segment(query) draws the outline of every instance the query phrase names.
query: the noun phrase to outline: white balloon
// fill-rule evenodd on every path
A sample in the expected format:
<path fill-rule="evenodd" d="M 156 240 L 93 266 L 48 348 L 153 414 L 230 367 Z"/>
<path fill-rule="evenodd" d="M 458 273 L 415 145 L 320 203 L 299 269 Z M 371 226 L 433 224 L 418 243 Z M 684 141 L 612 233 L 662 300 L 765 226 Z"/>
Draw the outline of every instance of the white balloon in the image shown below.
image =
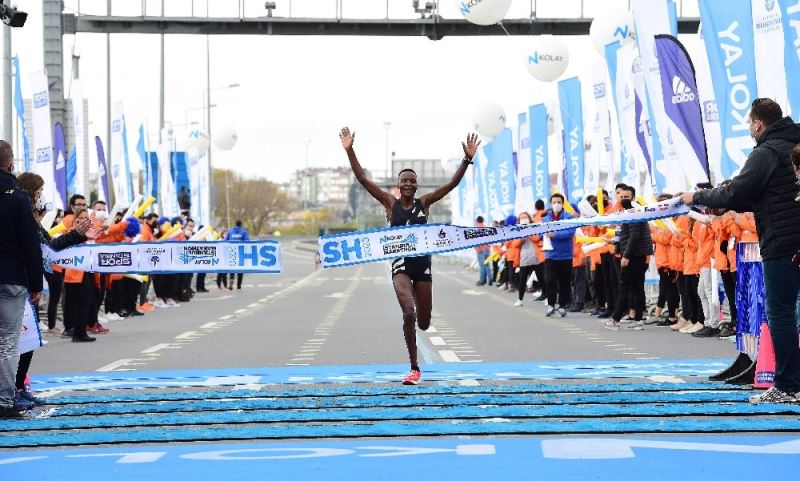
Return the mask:
<path fill-rule="evenodd" d="M 497 24 L 503 20 L 510 7 L 512 0 L 458 0 L 458 6 L 459 10 L 464 18 L 468 21 L 475 24 L 487 26 Z"/>
<path fill-rule="evenodd" d="M 227 125 L 217 129 L 214 133 L 214 142 L 217 147 L 222 150 L 232 150 L 238 139 L 236 131 L 234 127 L 229 125 Z"/>
<path fill-rule="evenodd" d="M 609 44 L 618 41 L 624 43 L 634 38 L 634 20 L 631 12 L 626 10 L 612 9 L 594 18 L 590 27 L 590 37 L 595 49 L 601 56 L 605 56 L 605 47 Z"/>
<path fill-rule="evenodd" d="M 569 53 L 567 47 L 561 39 L 552 35 L 541 35 L 536 38 L 532 52 L 528 55 L 527 66 L 529 73 L 540 81 L 550 82 L 555 80 L 565 72 L 569 62 Z"/>
<path fill-rule="evenodd" d="M 485 102 L 478 107 L 473 115 L 472 122 L 473 127 L 478 133 L 487 138 L 492 138 L 499 134 L 505 126 L 506 119 L 504 110 L 497 102 Z"/>

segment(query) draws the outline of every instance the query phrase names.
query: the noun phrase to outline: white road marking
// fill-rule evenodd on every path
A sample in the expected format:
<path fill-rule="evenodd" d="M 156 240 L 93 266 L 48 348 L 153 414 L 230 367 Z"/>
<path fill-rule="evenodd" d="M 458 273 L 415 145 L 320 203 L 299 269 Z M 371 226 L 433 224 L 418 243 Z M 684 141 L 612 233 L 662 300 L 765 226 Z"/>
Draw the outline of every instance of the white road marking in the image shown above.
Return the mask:
<path fill-rule="evenodd" d="M 241 314 L 247 312 L 247 310 L 246 308 L 242 308 L 234 311 L 234 314 Z"/>
<path fill-rule="evenodd" d="M 96 370 L 98 372 L 109 372 L 115 370 L 120 367 L 126 365 L 134 359 L 121 359 L 101 367 Z"/>
<path fill-rule="evenodd" d="M 172 347 L 171 346 L 171 344 L 167 343 L 161 343 L 163 344 L 158 344 L 142 351 L 139 353 L 146 354 L 152 353 L 166 348 Z"/>
<path fill-rule="evenodd" d="M 480 384 L 478 380 L 472 379 L 464 379 L 464 380 L 457 381 L 459 385 L 464 386 L 475 387 L 480 386 Z"/>
<path fill-rule="evenodd" d="M 259 307 L 259 303 L 252 303 L 247 306 L 248 308 L 252 308 Z"/>
<path fill-rule="evenodd" d="M 188 331 L 183 333 L 176 336 L 175 335 L 175 339 L 190 339 L 197 336 L 198 333 L 195 331 Z"/>
<path fill-rule="evenodd" d="M 433 337 L 429 337 L 429 340 L 433 346 L 443 346 L 448 345 L 442 337 L 435 336 L 431 336 Z"/>
<path fill-rule="evenodd" d="M 225 315 L 220 317 L 219 316 L 218 320 L 225 321 L 230 319 L 234 317 L 233 315 Z"/>
<path fill-rule="evenodd" d="M 262 384 L 244 384 L 242 385 L 237 385 L 232 388 L 232 391 L 247 390 L 257 391 L 261 389 L 264 385 Z"/>
<path fill-rule="evenodd" d="M 651 376 L 647 378 L 655 382 L 670 383 L 685 383 L 685 381 L 676 376 Z"/>
<path fill-rule="evenodd" d="M 426 332 L 431 333 L 438 333 L 437 328 L 432 325 L 430 325 Z"/>
<path fill-rule="evenodd" d="M 437 351 L 444 362 L 461 362 L 461 360 L 455 352 L 451 350 L 441 350 Z"/>
<path fill-rule="evenodd" d="M 204 324 L 199 327 L 201 329 L 212 329 L 217 327 L 217 322 L 212 321 Z"/>

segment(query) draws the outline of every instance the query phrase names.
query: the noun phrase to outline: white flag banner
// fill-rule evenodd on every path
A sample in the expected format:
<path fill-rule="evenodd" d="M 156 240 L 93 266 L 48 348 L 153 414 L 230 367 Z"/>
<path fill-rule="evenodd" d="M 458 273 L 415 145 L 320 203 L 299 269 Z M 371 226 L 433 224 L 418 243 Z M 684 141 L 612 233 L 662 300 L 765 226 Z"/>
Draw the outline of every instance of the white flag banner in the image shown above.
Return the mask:
<path fill-rule="evenodd" d="M 32 170 L 43 178 L 44 182 L 43 197 L 48 209 L 64 209 L 63 203 L 56 192 L 55 186 L 53 146 L 52 141 L 53 137 L 50 111 L 48 79 L 45 71 L 38 71 L 29 75 L 33 94 L 32 103 L 32 120 L 34 136 L 33 163 Z"/>
<path fill-rule="evenodd" d="M 592 80 L 595 111 L 595 116 L 590 155 L 592 162 L 587 168 L 584 189 L 587 194 L 594 194 L 598 188 L 601 169 L 612 172 L 612 151 L 610 116 L 608 100 L 609 90 L 607 70 L 604 63 L 595 63 L 592 67 Z"/>
<path fill-rule="evenodd" d="M 679 197 L 602 216 L 584 217 L 535 224 L 495 227 L 466 227 L 438 224 L 402 226 L 375 230 L 328 235 L 319 238 L 319 252 L 323 268 L 336 267 L 408 257 L 439 254 L 536 235 L 590 225 L 613 225 L 643 222 L 686 214 L 690 210 Z"/>
<path fill-rule="evenodd" d="M 115 197 L 115 202 L 124 205 L 129 204 L 133 199 L 133 194 L 129 180 L 129 174 L 126 162 L 126 153 L 125 151 L 126 141 L 123 136 L 124 128 L 124 111 L 122 102 L 118 102 L 114 104 L 112 111 L 111 142 L 110 148 L 111 160 L 111 182 Z"/>
<path fill-rule="evenodd" d="M 517 137 L 518 141 L 517 146 L 517 167 L 515 209 L 515 213 L 526 212 L 531 213 L 535 211 L 532 175 L 532 164 L 529 119 L 527 112 L 518 115 Z"/>
<path fill-rule="evenodd" d="M 752 0 L 752 11 L 754 51 L 753 56 L 755 63 L 757 91 L 759 97 L 767 97 L 773 99 L 780 105 L 784 112 L 788 112 L 788 95 L 784 54 L 785 44 L 781 9 L 777 1 Z"/>
<path fill-rule="evenodd" d="M 709 170 L 716 185 L 725 179 L 721 171 L 722 139 L 718 109 L 713 87 L 709 61 L 702 36 L 704 33 L 701 27 L 699 38 L 687 38 L 686 46 L 692 58 L 694 67 L 698 93 L 702 114 L 703 126 L 708 156 Z"/>
<path fill-rule="evenodd" d="M 18 351 L 20 355 L 37 349 L 44 345 L 40 331 L 38 314 L 32 305 L 29 299 L 26 299 L 25 304 L 22 327 L 18 345 Z"/>
<path fill-rule="evenodd" d="M 162 215 L 172 217 L 179 214 L 179 206 L 177 202 L 177 193 L 175 189 L 175 184 L 172 175 L 172 142 L 168 139 L 165 143 L 159 146 L 157 154 L 158 160 L 160 191 L 158 199 Z"/>
<path fill-rule="evenodd" d="M 48 267 L 52 265 L 83 271 L 101 273 L 146 274 L 171 273 L 218 273 L 225 272 L 248 273 L 280 273 L 282 264 L 280 246 L 277 241 L 265 240 L 258 241 L 172 242 L 151 242 L 96 244 L 85 244 L 55 251 L 45 245 L 42 246 L 44 266 Z"/>
<path fill-rule="evenodd" d="M 617 51 L 616 96 L 618 117 L 622 143 L 623 163 L 620 175 L 620 182 L 634 186 L 640 186 L 639 173 L 640 159 L 643 155 L 637 138 L 638 126 L 636 119 L 634 79 L 633 71 L 638 51 L 633 43 L 628 43 L 621 46 Z"/>
<path fill-rule="evenodd" d="M 672 34 L 667 0 L 633 0 L 632 4 L 637 34 L 637 39 L 646 89 L 646 95 L 642 96 L 645 110 L 652 114 L 651 124 L 655 124 L 655 131 L 651 134 L 658 137 L 660 149 L 653 149 L 652 171 L 659 189 L 668 192 L 677 192 L 685 190 L 686 182 L 683 171 L 689 167 L 683 166 L 679 154 L 675 149 L 668 119 L 665 109 L 658 60 L 656 56 L 655 35 L 662 34 Z"/>
<path fill-rule="evenodd" d="M 73 127 L 76 155 L 76 171 L 74 183 L 74 193 L 88 194 L 86 174 L 89 156 L 86 150 L 87 144 L 85 137 L 83 104 L 82 83 L 80 78 L 72 81 L 72 113 Z"/>

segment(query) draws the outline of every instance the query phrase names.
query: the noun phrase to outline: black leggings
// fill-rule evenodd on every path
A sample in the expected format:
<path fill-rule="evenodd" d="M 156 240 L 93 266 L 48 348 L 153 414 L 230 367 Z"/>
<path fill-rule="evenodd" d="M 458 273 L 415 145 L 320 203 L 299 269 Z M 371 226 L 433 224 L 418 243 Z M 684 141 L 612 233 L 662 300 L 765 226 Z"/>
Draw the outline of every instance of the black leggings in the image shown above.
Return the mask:
<path fill-rule="evenodd" d="M 225 287 L 227 287 L 227 282 L 228 274 L 226 273 L 218 273 L 216 276 L 216 283 L 218 288 Z"/>
<path fill-rule="evenodd" d="M 18 364 L 18 368 L 16 378 L 16 388 L 20 390 L 24 389 L 25 385 L 25 380 L 28 374 L 32 359 L 33 355 L 33 351 L 29 351 L 20 355 Z"/>
<path fill-rule="evenodd" d="M 518 284 L 518 297 L 520 301 L 523 300 L 527 285 L 527 281 L 531 274 L 534 270 L 534 265 L 528 266 L 520 266 L 520 270 L 518 274 L 519 281 Z"/>
<path fill-rule="evenodd" d="M 646 256 L 638 256 L 629 258 L 629 263 L 627 267 L 621 268 L 620 275 L 618 294 L 614 311 L 612 317 L 617 323 L 623 318 L 625 313 L 633 306 L 634 312 L 634 321 L 641 321 L 646 306 L 645 289 L 645 277 L 648 267 Z"/>
<path fill-rule="evenodd" d="M 684 275 L 678 280 L 683 279 L 683 286 L 684 291 L 682 296 L 683 304 L 683 318 L 693 323 L 702 323 L 705 319 L 703 314 L 701 301 L 698 293 L 699 275 Z"/>
<path fill-rule="evenodd" d="M 45 271 L 44 276 L 48 284 L 49 293 L 47 313 L 48 324 L 48 328 L 52 329 L 56 327 L 58 305 L 61 299 L 61 295 L 63 288 L 64 279 L 63 272 L 55 272 L 49 273 Z"/>
<path fill-rule="evenodd" d="M 546 260 L 545 264 L 548 306 L 554 307 L 558 300 L 559 308 L 565 308 L 570 304 L 571 289 L 572 259 L 566 260 Z"/>
<path fill-rule="evenodd" d="M 657 304 L 658 307 L 663 309 L 665 305 L 668 306 L 669 317 L 673 319 L 676 315 L 676 311 L 680 301 L 678 286 L 676 282 L 674 282 L 675 276 L 675 271 L 665 268 L 658 269 L 660 279 L 659 284 L 659 294 Z"/>

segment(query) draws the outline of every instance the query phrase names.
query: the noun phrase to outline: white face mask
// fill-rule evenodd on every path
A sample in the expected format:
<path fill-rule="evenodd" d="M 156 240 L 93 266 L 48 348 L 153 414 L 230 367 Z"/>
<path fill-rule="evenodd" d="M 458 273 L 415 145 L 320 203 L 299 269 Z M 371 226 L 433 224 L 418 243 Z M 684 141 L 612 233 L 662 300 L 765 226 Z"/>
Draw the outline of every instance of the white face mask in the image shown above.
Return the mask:
<path fill-rule="evenodd" d="M 38 198 L 36 202 L 35 203 L 34 208 L 37 210 L 44 210 L 46 207 L 46 205 L 42 198 Z"/>
<path fill-rule="evenodd" d="M 530 223 L 530 220 L 526 218 L 522 218 L 524 219 L 520 219 L 519 222 L 520 225 L 526 225 Z"/>
<path fill-rule="evenodd" d="M 104 210 L 95 210 L 94 213 L 96 219 L 101 221 L 106 219 L 108 215 L 108 212 Z"/>
<path fill-rule="evenodd" d="M 560 203 L 553 203 L 552 205 L 552 209 L 554 213 L 558 214 L 559 213 L 563 210 L 563 205 Z"/>

